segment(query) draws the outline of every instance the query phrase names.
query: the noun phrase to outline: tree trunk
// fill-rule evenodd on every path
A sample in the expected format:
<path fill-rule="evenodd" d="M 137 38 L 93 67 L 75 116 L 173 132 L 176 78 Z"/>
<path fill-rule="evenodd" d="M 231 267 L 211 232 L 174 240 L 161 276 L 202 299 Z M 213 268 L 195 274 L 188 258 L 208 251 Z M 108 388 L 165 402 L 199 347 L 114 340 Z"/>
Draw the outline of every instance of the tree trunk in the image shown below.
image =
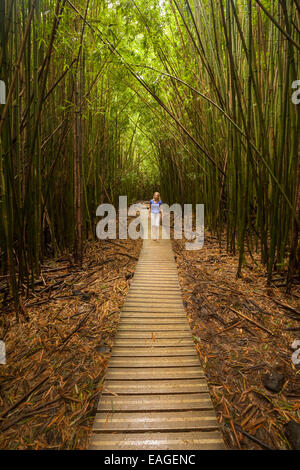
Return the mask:
<path fill-rule="evenodd" d="M 74 117 L 74 220 L 75 233 L 74 246 L 74 259 L 75 263 L 81 265 L 82 263 L 82 179 L 81 156 L 80 152 L 81 148 L 80 144 L 79 127 L 79 116 L 80 112 L 79 105 L 79 99 L 78 97 L 79 93 L 78 78 L 76 72 L 75 83 L 75 90 L 74 95 L 75 99 L 74 106 L 75 104 Z"/>

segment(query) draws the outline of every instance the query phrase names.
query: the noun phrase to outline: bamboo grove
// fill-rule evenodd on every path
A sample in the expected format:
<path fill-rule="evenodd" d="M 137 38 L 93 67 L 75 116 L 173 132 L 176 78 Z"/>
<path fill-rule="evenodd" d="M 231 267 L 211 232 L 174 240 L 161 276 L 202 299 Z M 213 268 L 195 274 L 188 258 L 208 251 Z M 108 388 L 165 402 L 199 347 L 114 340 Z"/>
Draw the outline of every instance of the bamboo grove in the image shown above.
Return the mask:
<path fill-rule="evenodd" d="M 6 103 L 0 105 L 0 247 L 1 279 L 7 279 L 17 309 L 19 288 L 31 289 L 39 272 L 42 259 L 72 249 L 76 263 L 81 264 L 85 239 L 94 237 L 97 205 L 105 201 L 117 204 L 118 195 L 127 194 L 129 202 L 146 198 L 158 187 L 166 203 L 205 203 L 207 227 L 227 242 L 227 249 L 239 254 L 238 277 L 241 273 L 246 253 L 259 252 L 270 281 L 274 270 L 288 269 L 289 280 L 299 268 L 300 172 L 300 106 L 292 99 L 293 83 L 300 79 L 300 6 L 298 0 L 117 0 L 2 0 L 0 8 L 0 79 L 6 83 Z"/>

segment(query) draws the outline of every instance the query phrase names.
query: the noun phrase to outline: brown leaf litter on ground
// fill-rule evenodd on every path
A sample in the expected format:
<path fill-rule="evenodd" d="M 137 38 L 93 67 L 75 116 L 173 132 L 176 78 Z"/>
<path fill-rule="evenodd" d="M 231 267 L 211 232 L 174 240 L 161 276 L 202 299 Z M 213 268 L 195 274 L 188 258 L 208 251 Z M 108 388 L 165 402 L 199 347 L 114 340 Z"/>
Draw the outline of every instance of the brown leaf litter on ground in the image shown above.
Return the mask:
<path fill-rule="evenodd" d="M 93 422 L 98 397 L 101 393 L 103 379 L 120 315 L 120 309 L 123 305 L 139 254 L 143 241 L 119 240 L 115 241 L 87 242 L 82 269 L 75 268 L 68 257 L 62 257 L 54 261 L 49 261 L 42 266 L 41 275 L 34 293 L 28 298 L 23 298 L 24 311 L 29 318 L 29 322 L 17 320 L 8 303 L 2 299 L 0 322 L 0 339 L 5 340 L 7 351 L 6 365 L 0 366 L 0 449 L 86 449 L 90 430 Z"/>
<path fill-rule="evenodd" d="M 258 256 L 254 257 L 257 265 L 248 259 L 241 279 L 236 279 L 238 257 L 226 252 L 224 244 L 220 249 L 218 240 L 207 232 L 204 247 L 201 251 L 185 251 L 184 241 L 174 240 L 173 245 L 186 310 L 200 359 L 208 381 L 211 395 L 223 433 L 226 445 L 230 449 L 290 449 L 291 446 L 285 435 L 285 425 L 291 420 L 300 424 L 300 369 L 292 363 L 292 343 L 300 337 L 300 285 L 294 285 L 290 296 L 286 295 L 284 287 L 278 287 L 278 281 L 267 287 L 265 268 L 260 264 Z"/>
<path fill-rule="evenodd" d="M 0 367 L 0 449 L 86 449 L 113 342 L 117 329 L 120 313 L 143 241 L 117 241 L 87 242 L 82 270 L 73 266 L 67 256 L 45 263 L 34 293 L 27 299 L 23 299 L 25 312 L 31 321 L 17 321 L 6 300 L 2 300 L 0 322 L 0 338 L 5 340 L 7 348 L 7 365 Z M 284 288 L 266 286 L 265 270 L 258 262 L 257 266 L 250 261 L 243 269 L 243 279 L 236 279 L 238 258 L 220 249 L 216 239 L 207 233 L 204 247 L 201 251 L 185 252 L 182 240 L 173 242 L 185 306 L 196 344 L 227 447 L 233 449 L 287 449 L 291 447 L 284 434 L 284 425 L 291 420 L 300 423 L 300 373 L 291 361 L 293 340 L 300 339 L 299 286 L 295 286 L 290 296 L 285 295 Z M 273 394 L 266 386 L 274 386 L 274 376 L 281 392 Z"/>

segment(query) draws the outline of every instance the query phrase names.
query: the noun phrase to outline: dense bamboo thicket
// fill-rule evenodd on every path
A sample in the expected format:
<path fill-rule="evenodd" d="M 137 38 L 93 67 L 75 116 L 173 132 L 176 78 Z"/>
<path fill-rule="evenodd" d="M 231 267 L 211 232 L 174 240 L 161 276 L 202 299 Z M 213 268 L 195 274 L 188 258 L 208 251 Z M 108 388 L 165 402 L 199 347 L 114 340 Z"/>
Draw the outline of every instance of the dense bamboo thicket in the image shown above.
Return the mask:
<path fill-rule="evenodd" d="M 270 2 L 221 0 L 217 2 L 186 1 L 182 2 L 175 0 L 170 3 L 176 22 L 173 32 L 176 57 L 172 62 L 167 56 L 162 57 L 163 70 L 169 75 L 170 105 L 177 117 L 198 143 L 193 145 L 192 156 L 181 150 L 184 155 L 179 160 L 175 145 L 169 138 L 161 141 L 160 148 L 164 177 L 175 172 L 176 185 L 170 187 L 168 195 L 174 201 L 180 193 L 182 200 L 189 199 L 194 202 L 202 201 L 206 204 L 207 220 L 211 228 L 220 234 L 226 226 L 228 248 L 234 251 L 238 249 L 240 260 L 238 274 L 241 273 L 245 247 L 252 253 L 260 246 L 262 263 L 267 265 L 270 279 L 274 268 L 281 269 L 290 251 L 293 265 L 300 261 L 297 251 L 299 220 L 299 108 L 292 101 L 293 90 L 292 85 L 300 75 L 299 46 L 299 5 L 293 1 Z M 188 145 L 191 140 L 187 134 L 182 132 L 182 140 Z"/>
<path fill-rule="evenodd" d="M 0 125 L 0 252 L 1 274 L 8 282 L 17 307 L 19 287 L 31 288 L 44 256 L 56 256 L 60 251 L 73 248 L 75 261 L 81 263 L 84 239 L 94 236 L 96 207 L 104 201 L 117 203 L 118 195 L 126 194 L 129 201 L 148 197 L 158 186 L 166 203 L 205 203 L 207 226 L 221 237 L 226 233 L 227 249 L 239 253 L 240 261 L 237 275 L 241 274 L 246 249 L 251 254 L 258 250 L 271 278 L 273 270 L 288 267 L 290 279 L 299 263 L 300 177 L 300 155 L 299 146 L 300 106 L 292 100 L 293 84 L 300 76 L 300 9 L 298 0 L 168 0 L 121 0 L 113 2 L 102 0 L 2 0 L 0 8 L 0 79 L 5 81 L 7 89 L 6 105 L 0 105 L 1 118 Z"/>
<path fill-rule="evenodd" d="M 149 161 L 144 164 L 145 157 L 140 150 L 142 144 L 141 140 L 136 141 L 139 111 L 131 107 L 134 96 L 125 85 L 115 86 L 122 78 L 122 71 L 114 64 L 112 52 L 103 46 L 91 27 L 86 24 L 89 17 L 100 18 L 107 9 L 102 1 L 85 2 L 73 7 L 66 0 L 48 1 L 7 0 L 1 3 L 1 52 L 0 57 L 1 79 L 5 81 L 7 89 L 7 104 L 1 106 L 1 153 L 0 168 L 1 188 L 0 211 L 0 241 L 1 275 L 9 274 L 9 283 L 17 304 L 19 287 L 25 284 L 28 290 L 33 284 L 33 280 L 39 272 L 40 261 L 46 256 L 55 256 L 64 249 L 74 249 L 75 260 L 80 263 L 82 258 L 82 243 L 85 238 L 94 236 L 96 207 L 105 200 L 114 202 L 119 194 L 127 194 L 130 200 L 146 195 L 149 190 Z"/>

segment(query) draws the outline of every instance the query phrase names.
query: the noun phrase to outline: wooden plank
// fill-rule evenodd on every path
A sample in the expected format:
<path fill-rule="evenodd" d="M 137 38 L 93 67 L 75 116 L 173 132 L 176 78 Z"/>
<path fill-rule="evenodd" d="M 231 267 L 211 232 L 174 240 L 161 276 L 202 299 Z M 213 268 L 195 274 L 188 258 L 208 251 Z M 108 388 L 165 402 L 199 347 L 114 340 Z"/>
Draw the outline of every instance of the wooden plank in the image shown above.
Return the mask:
<path fill-rule="evenodd" d="M 156 272 L 148 270 L 147 266 L 142 268 L 144 269 L 140 269 L 139 271 L 135 271 L 133 278 L 133 279 L 136 278 L 140 277 L 147 278 L 153 283 L 158 282 L 162 279 L 164 278 L 166 279 L 170 277 L 171 278 L 175 280 L 177 279 L 178 281 L 178 272 L 176 271 L 164 271 L 156 268 Z"/>
<path fill-rule="evenodd" d="M 169 302 L 170 301 L 175 304 L 183 306 L 182 300 L 179 294 L 170 293 L 162 294 L 158 295 L 160 296 L 156 296 L 155 301 L 153 301 L 153 295 L 151 298 L 151 293 L 140 292 L 137 292 L 133 293 L 129 293 L 131 294 L 126 297 L 125 303 L 124 301 L 124 306 L 130 304 L 135 301 L 136 305 L 141 305 L 152 301 L 154 305 L 155 304 L 165 304 Z"/>
<path fill-rule="evenodd" d="M 172 296 L 168 298 L 161 297 L 154 300 L 149 297 L 148 298 L 135 296 L 135 298 L 131 297 L 126 298 L 126 302 L 125 300 L 124 306 L 129 307 L 127 306 L 138 307 L 144 306 L 151 307 L 155 307 L 159 306 L 166 307 L 164 306 L 181 307 L 184 311 L 182 300 L 178 297 L 177 299 Z"/>
<path fill-rule="evenodd" d="M 186 317 L 184 312 L 176 310 L 167 312 L 162 310 L 159 311 L 155 309 L 149 309 L 148 311 L 140 310 L 142 309 L 136 310 L 127 309 L 121 311 L 121 318 L 125 320 L 125 319 L 130 318 L 143 318 L 145 321 L 150 318 L 157 319 L 175 319 L 182 319 L 182 321 L 186 321 Z"/>
<path fill-rule="evenodd" d="M 167 347 L 171 346 L 188 347 L 196 347 L 191 337 L 187 338 L 183 338 L 177 339 L 179 338 L 173 339 L 175 338 L 167 339 L 155 338 L 155 340 L 151 338 L 134 338 L 136 339 L 130 338 L 125 339 L 121 338 L 117 338 L 114 342 L 114 347 L 139 347 L 139 346 L 143 347 L 162 346 Z"/>
<path fill-rule="evenodd" d="M 159 270 L 153 268 L 152 271 L 149 268 L 145 267 L 142 268 L 140 267 L 136 269 L 134 273 L 134 277 L 146 277 L 150 279 L 155 282 L 163 278 L 167 278 L 170 277 L 175 278 L 179 275 L 178 274 L 176 269 L 167 269 L 163 270 L 159 268 Z"/>
<path fill-rule="evenodd" d="M 135 278 L 133 277 L 130 285 L 139 284 L 150 287 L 153 291 L 154 286 L 153 283 L 153 278 L 144 278 L 138 277 L 140 278 Z M 176 278 L 168 279 L 159 279 L 159 283 L 158 290 L 160 290 L 160 287 L 179 285 L 178 276 L 176 280 Z"/>
<path fill-rule="evenodd" d="M 142 292 L 147 294 L 151 293 L 153 296 L 153 287 L 152 287 L 148 285 L 142 287 L 138 286 L 133 286 L 133 284 L 130 288 L 130 292 L 133 293 L 138 292 Z M 177 287 L 168 287 L 160 286 L 159 292 L 160 294 L 167 293 L 171 294 L 181 292 L 179 288 Z"/>
<path fill-rule="evenodd" d="M 134 331 L 140 331 L 149 333 L 150 332 L 155 334 L 159 332 L 163 332 L 172 330 L 174 333 L 179 332 L 191 332 L 191 331 L 186 321 L 184 322 L 168 322 L 161 323 L 160 321 L 156 320 L 149 324 L 149 320 L 142 322 L 133 321 L 128 321 L 128 323 L 126 319 L 121 320 L 118 329 L 119 332 L 132 331 L 134 325 Z"/>
<path fill-rule="evenodd" d="M 219 432 L 171 432 L 167 433 L 133 433 L 99 434 L 93 433 L 91 439 L 89 449 L 110 450 L 197 450 L 222 450 L 225 448 L 223 440 Z"/>
<path fill-rule="evenodd" d="M 177 289 L 180 287 L 178 281 L 165 281 L 161 283 L 160 288 L 159 287 L 160 292 L 164 292 L 167 290 Z M 145 289 L 149 291 L 150 290 L 151 290 L 153 294 L 153 287 L 150 282 L 134 280 L 132 280 L 131 285 L 132 287 Z"/>
<path fill-rule="evenodd" d="M 176 272 L 176 274 L 172 274 L 166 275 L 167 274 L 158 273 L 160 274 L 155 276 L 151 274 L 149 274 L 149 275 L 145 273 L 144 274 L 140 273 L 136 273 L 133 278 L 133 281 L 138 281 L 136 280 L 148 282 L 154 284 L 159 281 L 159 284 L 163 283 L 167 281 L 174 282 L 178 283 L 178 276 Z M 158 290 L 159 289 L 159 285 L 157 285 Z"/>
<path fill-rule="evenodd" d="M 162 282 L 168 282 L 166 281 L 173 282 L 178 282 L 178 274 L 176 273 L 167 275 L 159 272 L 156 275 L 152 274 L 146 274 L 146 272 L 142 273 L 141 272 L 139 273 L 134 275 L 132 279 L 133 281 L 138 280 L 143 281 L 146 283 L 151 283 L 153 287 L 154 286 L 157 285 L 157 290 L 159 290 L 159 286 L 160 286 Z"/>
<path fill-rule="evenodd" d="M 178 278 L 178 273 L 174 270 L 164 270 L 164 271 L 159 269 L 159 270 L 155 272 L 157 273 L 148 271 L 148 269 L 144 267 L 143 269 L 140 268 L 134 272 L 134 278 L 143 277 L 143 278 L 147 278 L 153 281 L 153 282 L 157 282 L 158 280 L 170 278 L 174 279 Z"/>
<path fill-rule="evenodd" d="M 160 263 L 159 264 L 162 269 L 177 270 L 177 267 L 175 263 L 174 264 L 174 259 L 172 255 L 168 254 L 168 259 L 164 260 L 161 259 Z M 136 266 L 136 270 L 137 269 L 144 267 L 151 267 L 152 264 L 152 269 L 153 269 L 157 268 L 157 264 L 154 262 L 150 260 L 146 259 L 146 257 L 141 255 L 139 260 Z"/>
<path fill-rule="evenodd" d="M 110 396 L 102 396 L 98 404 L 98 411 L 151 411 L 180 410 L 191 410 L 195 409 L 200 410 L 212 410 L 213 408 L 210 396 L 208 393 L 189 393 L 191 394 L 163 395 L 148 395 Z"/>
<path fill-rule="evenodd" d="M 185 431 L 216 431 L 218 426 L 214 412 L 210 410 L 208 411 L 182 411 L 132 412 L 121 413 L 119 412 L 100 412 L 96 414 L 93 428 L 93 432 L 124 431 L 131 431 L 140 432 L 145 430 L 155 432 L 178 430 Z"/>
<path fill-rule="evenodd" d="M 193 366 L 195 367 L 171 367 L 163 368 L 165 367 L 153 368 L 139 368 L 141 369 L 127 367 L 123 368 L 109 368 L 106 375 L 106 379 L 113 380 L 142 380 L 165 379 L 179 379 L 200 378 L 204 378 L 204 374 L 201 368 Z"/>
<path fill-rule="evenodd" d="M 139 309 L 143 310 L 145 308 L 150 309 L 148 308 L 155 309 L 159 308 L 162 309 L 166 309 L 170 308 L 180 310 L 184 312 L 185 312 L 182 302 L 180 300 L 166 299 L 159 299 L 155 301 L 153 301 L 150 299 L 143 299 L 141 300 L 137 299 L 133 300 L 129 299 L 125 301 L 123 308 L 130 308 Z"/>
<path fill-rule="evenodd" d="M 179 331 L 171 331 L 167 329 L 163 331 L 156 331 L 155 333 L 150 331 L 139 331 L 125 330 L 117 332 L 116 339 L 131 339 L 129 338 L 136 339 L 149 339 L 153 340 L 153 338 L 158 339 L 171 339 L 178 340 L 182 338 L 191 338 L 191 330 Z"/>
<path fill-rule="evenodd" d="M 169 302 L 174 303 L 172 304 L 183 306 L 183 305 L 182 301 L 180 297 L 171 293 L 165 294 L 163 294 L 157 297 L 153 303 L 153 301 L 150 293 L 142 293 L 139 292 L 130 294 L 124 303 L 124 306 L 133 303 L 134 301 L 136 305 L 140 306 L 151 302 L 155 305 L 166 304 Z"/>
<path fill-rule="evenodd" d="M 125 302 L 127 302 L 127 300 L 131 300 L 135 299 L 138 301 L 142 299 L 149 300 L 153 300 L 157 302 L 160 300 L 165 300 L 172 299 L 180 301 L 182 304 L 182 298 L 180 292 L 177 291 L 173 292 L 163 291 L 165 292 L 159 292 L 155 295 L 155 299 L 153 299 L 153 290 L 151 296 L 151 292 L 146 292 L 142 290 L 138 291 L 137 289 L 134 293 L 130 288 L 130 290 L 127 295 Z"/>
<path fill-rule="evenodd" d="M 167 312 L 162 310 L 158 311 L 159 310 L 150 309 L 146 311 L 140 310 L 142 309 L 136 310 L 131 310 L 127 309 L 121 311 L 121 318 L 125 320 L 125 319 L 140 318 L 144 319 L 145 321 L 152 318 L 157 320 L 162 319 L 169 319 L 171 320 L 182 319 L 182 321 L 186 321 L 185 313 L 177 310 Z"/>
<path fill-rule="evenodd" d="M 133 311 L 146 312 L 164 312 L 169 313 L 173 311 L 177 313 L 180 312 L 186 319 L 186 313 L 184 309 L 182 304 L 178 303 L 171 303 L 163 302 L 155 304 L 151 303 L 152 302 L 146 303 L 137 303 L 133 304 L 132 302 L 125 302 L 121 310 L 122 311 L 128 311 L 135 312 Z"/>
<path fill-rule="evenodd" d="M 182 315 L 182 319 L 177 319 L 171 320 L 167 318 L 160 318 L 158 323 L 158 319 L 144 318 L 137 318 L 129 319 L 131 318 L 125 319 L 123 323 L 121 319 L 120 327 L 121 326 L 125 324 L 130 325 L 137 325 L 134 327 L 143 326 L 145 330 L 145 327 L 147 325 L 147 329 L 151 331 L 151 326 L 156 326 L 156 325 L 168 327 L 169 325 L 169 329 L 173 329 L 173 327 L 180 325 L 183 327 L 187 327 L 187 320 Z M 155 328 L 158 329 L 160 328 Z"/>
<path fill-rule="evenodd" d="M 195 393 L 208 392 L 207 384 L 205 379 L 190 379 L 187 381 L 184 379 L 178 379 L 172 380 L 160 380 L 128 381 L 106 380 L 102 390 L 104 395 L 116 393 L 119 395 L 142 394 L 170 394 Z"/>
<path fill-rule="evenodd" d="M 162 357 L 157 357 L 112 357 L 109 362 L 109 367 L 118 367 L 116 368 L 124 367 L 129 368 L 136 367 L 134 368 L 161 367 L 178 367 L 176 366 L 184 367 L 197 366 L 200 368 L 199 360 L 198 356 L 184 356 Z"/>
<path fill-rule="evenodd" d="M 178 282 L 176 281 L 171 281 L 173 282 L 167 281 L 169 282 L 165 281 L 161 284 L 160 289 L 160 291 L 164 291 L 172 289 L 179 289 L 180 287 Z M 131 284 L 132 287 L 136 288 L 140 288 L 153 291 L 153 287 L 150 283 L 143 281 L 135 281 L 133 280 Z"/>
<path fill-rule="evenodd" d="M 150 347 L 114 347 L 111 354 L 111 357 L 121 357 L 119 356 L 128 357 L 145 357 L 157 356 L 161 357 L 170 356 L 197 356 L 196 349 L 191 347 L 180 347 L 176 346 L 172 347 L 166 347 L 156 346 L 155 344 Z"/>

